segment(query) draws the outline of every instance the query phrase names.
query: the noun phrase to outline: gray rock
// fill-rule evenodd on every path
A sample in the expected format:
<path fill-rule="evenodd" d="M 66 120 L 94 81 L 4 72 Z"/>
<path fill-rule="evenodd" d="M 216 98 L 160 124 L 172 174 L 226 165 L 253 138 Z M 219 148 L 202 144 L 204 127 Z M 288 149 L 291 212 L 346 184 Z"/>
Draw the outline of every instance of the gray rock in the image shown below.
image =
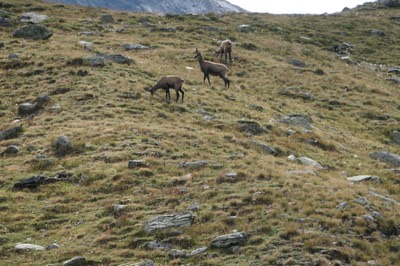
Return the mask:
<path fill-rule="evenodd" d="M 78 35 L 81 36 L 81 35 L 86 36 L 96 36 L 96 33 L 95 32 L 91 32 L 86 31 L 82 32 L 79 32 Z"/>
<path fill-rule="evenodd" d="M 208 162 L 206 161 L 197 161 L 193 162 L 185 162 L 180 164 L 180 167 L 184 168 L 195 169 L 200 169 L 208 166 Z"/>
<path fill-rule="evenodd" d="M 266 128 L 262 127 L 258 122 L 250 120 L 238 120 L 237 123 L 238 123 L 238 127 L 241 132 L 244 132 L 253 135 L 258 135 L 263 134 L 268 132 Z"/>
<path fill-rule="evenodd" d="M 238 31 L 247 33 L 252 31 L 252 27 L 249 25 L 243 24 L 238 26 Z"/>
<path fill-rule="evenodd" d="M 384 31 L 375 29 L 376 30 L 372 30 L 371 33 L 371 35 L 374 36 L 384 37 L 386 35 Z"/>
<path fill-rule="evenodd" d="M 257 149 L 263 153 L 269 155 L 274 155 L 274 156 L 278 155 L 278 152 L 272 147 L 268 145 L 254 140 L 250 140 L 249 143 L 249 144 Z"/>
<path fill-rule="evenodd" d="M 63 135 L 62 135 L 58 137 L 57 138 L 54 143 L 55 150 L 57 154 L 61 156 L 65 155 L 69 153 L 73 150 L 72 144 L 70 140 L 67 136 Z"/>
<path fill-rule="evenodd" d="M 400 155 L 388 152 L 375 152 L 370 154 L 370 157 L 374 159 L 379 160 L 388 164 L 395 166 L 400 166 Z"/>
<path fill-rule="evenodd" d="M 312 119 L 308 116 L 300 114 L 290 114 L 282 119 L 280 122 L 285 123 L 289 125 L 298 126 L 308 130 L 311 130 L 312 128 L 311 123 L 312 125 Z"/>
<path fill-rule="evenodd" d="M 120 211 L 121 211 L 125 208 L 126 208 L 127 205 L 120 204 L 116 204 L 112 206 L 113 213 L 116 215 L 120 213 Z"/>
<path fill-rule="evenodd" d="M 390 198 L 386 196 L 381 195 L 377 193 L 371 191 L 367 193 L 378 198 L 386 202 L 398 205 L 400 205 L 400 202 L 391 198 Z"/>
<path fill-rule="evenodd" d="M 18 38 L 30 39 L 37 40 L 46 40 L 50 38 L 53 34 L 48 28 L 43 26 L 37 25 L 29 25 L 22 28 L 18 29 L 12 33 L 12 36 Z"/>
<path fill-rule="evenodd" d="M 393 141 L 395 144 L 400 145 L 400 132 L 398 131 L 393 131 L 392 135 Z"/>
<path fill-rule="evenodd" d="M 7 147 L 0 155 L 14 155 L 18 153 L 19 153 L 19 147 L 14 145 L 11 145 Z"/>
<path fill-rule="evenodd" d="M 323 166 L 314 160 L 310 158 L 306 157 L 301 157 L 297 158 L 298 161 L 304 165 L 310 166 L 316 168 L 321 169 L 325 168 Z"/>
<path fill-rule="evenodd" d="M 200 108 L 195 111 L 204 117 L 203 118 L 203 119 L 208 122 L 214 119 L 214 116 L 209 113 L 203 109 L 201 108 Z"/>
<path fill-rule="evenodd" d="M 35 113 L 40 109 L 38 105 L 39 104 L 33 103 L 23 103 L 18 106 L 18 114 L 22 116 L 24 116 L 31 115 Z"/>
<path fill-rule="evenodd" d="M 106 14 L 102 15 L 101 15 L 100 19 L 101 23 L 108 24 L 113 24 L 114 22 L 114 17 L 113 19 L 112 15 Z"/>
<path fill-rule="evenodd" d="M 345 209 L 349 207 L 349 204 L 346 202 L 343 202 L 339 203 L 336 207 L 336 208 L 341 210 Z"/>
<path fill-rule="evenodd" d="M 200 247 L 202 248 L 198 248 L 194 250 L 187 254 L 188 257 L 191 257 L 196 256 L 203 253 L 209 249 L 206 247 Z"/>
<path fill-rule="evenodd" d="M 30 13 L 23 13 L 19 19 L 21 22 L 25 23 L 29 23 L 36 24 L 41 22 L 47 19 L 49 17 L 46 15 L 42 15 L 34 13 L 28 12 Z"/>
<path fill-rule="evenodd" d="M 213 240 L 212 241 L 210 246 L 213 248 L 229 248 L 235 246 L 239 246 L 246 242 L 250 236 L 250 235 L 244 232 L 240 232 L 236 233 L 223 235 L 217 237 Z"/>
<path fill-rule="evenodd" d="M 187 258 L 187 254 L 183 251 L 176 249 L 172 249 L 168 252 L 168 256 L 172 258 Z"/>
<path fill-rule="evenodd" d="M 37 175 L 39 176 L 33 176 L 29 178 L 25 179 L 19 181 L 14 184 L 14 188 L 17 189 L 29 188 L 30 189 L 38 187 L 39 185 L 43 183 L 43 181 L 47 178 L 44 176 Z"/>
<path fill-rule="evenodd" d="M 46 251 L 47 250 L 57 249 L 61 247 L 60 245 L 56 243 L 53 243 L 49 245 L 46 247 Z"/>
<path fill-rule="evenodd" d="M 391 67 L 393 68 L 390 68 L 386 71 L 389 73 L 391 73 L 400 74 L 400 68 L 398 67 L 394 68 L 396 67 Z"/>
<path fill-rule="evenodd" d="M 18 126 L 4 131 L 0 131 L 0 141 L 9 139 L 16 138 L 23 132 L 23 128 L 22 126 Z"/>
<path fill-rule="evenodd" d="M 143 160 L 130 160 L 128 163 L 128 168 L 144 167 L 146 167 L 149 165 Z"/>
<path fill-rule="evenodd" d="M 306 63 L 302 61 L 297 59 L 292 59 L 292 58 L 287 61 L 287 62 L 292 65 L 298 67 L 302 67 L 302 68 L 307 66 L 307 64 Z"/>
<path fill-rule="evenodd" d="M 10 60 L 15 59 L 19 59 L 19 55 L 17 54 L 9 54 L 8 57 L 8 59 L 12 59 Z"/>
<path fill-rule="evenodd" d="M 372 204 L 365 198 L 363 197 L 359 197 L 353 201 L 363 206 L 368 206 Z"/>
<path fill-rule="evenodd" d="M 86 266 L 88 264 L 86 258 L 81 256 L 76 256 L 68 260 L 63 262 L 63 266 Z"/>
<path fill-rule="evenodd" d="M 173 249 L 174 246 L 172 244 L 158 241 L 150 241 L 152 242 L 148 242 L 145 246 L 149 249 L 154 249 L 152 250 L 161 249 L 166 249 L 168 250 Z"/>
<path fill-rule="evenodd" d="M 15 250 L 30 250 L 43 251 L 46 249 L 42 246 L 33 244 L 27 244 L 19 243 L 15 246 Z"/>
<path fill-rule="evenodd" d="M 10 19 L 8 18 L 6 18 L 0 17 L 0 27 L 11 27 L 12 25 L 12 23 Z"/>
<path fill-rule="evenodd" d="M 89 57 L 83 58 L 83 65 L 96 67 L 100 67 L 105 66 L 104 57 L 100 56 L 93 56 Z"/>
<path fill-rule="evenodd" d="M 162 230 L 173 227 L 184 227 L 189 226 L 193 224 L 195 218 L 193 214 L 190 212 L 183 212 L 185 213 L 181 213 L 170 215 L 164 215 L 153 218 L 147 221 L 145 225 L 145 230 L 147 233 L 151 233 L 157 230 Z"/>
<path fill-rule="evenodd" d="M 127 64 L 129 65 L 135 62 L 130 58 L 124 56 L 120 54 L 109 54 L 107 55 L 103 55 L 103 58 L 110 61 L 120 64 Z"/>
<path fill-rule="evenodd" d="M 160 28 L 152 28 L 151 31 L 154 32 L 169 32 L 171 33 L 176 32 L 176 28 L 168 27 L 162 27 Z"/>
<path fill-rule="evenodd" d="M 376 182 L 380 182 L 381 180 L 381 178 L 377 176 L 367 175 L 360 175 L 358 176 L 348 177 L 347 180 L 352 182 L 355 183 L 360 183 L 360 182 L 372 180 Z"/>
<path fill-rule="evenodd" d="M 378 0 L 378 2 L 386 6 L 387 7 L 391 8 L 395 8 L 400 7 L 400 1 L 398 0 Z"/>
<path fill-rule="evenodd" d="M 40 96 L 36 99 L 35 99 L 34 103 L 35 103 L 40 107 L 42 107 L 50 102 L 51 100 L 50 96 L 46 95 L 42 96 Z"/>
<path fill-rule="evenodd" d="M 140 44 L 136 44 L 128 43 L 123 45 L 123 49 L 126 51 L 136 50 L 149 49 L 151 48 L 149 46 L 145 46 Z"/>

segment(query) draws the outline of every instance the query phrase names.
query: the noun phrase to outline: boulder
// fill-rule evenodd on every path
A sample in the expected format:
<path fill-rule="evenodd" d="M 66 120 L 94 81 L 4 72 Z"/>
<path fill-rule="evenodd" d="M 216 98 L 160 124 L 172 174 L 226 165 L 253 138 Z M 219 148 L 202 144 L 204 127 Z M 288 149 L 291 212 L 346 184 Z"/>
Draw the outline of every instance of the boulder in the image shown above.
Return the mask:
<path fill-rule="evenodd" d="M 12 25 L 11 20 L 8 18 L 6 18 L 0 17 L 0 27 L 11 27 Z"/>
<path fill-rule="evenodd" d="M 398 145 L 400 145 L 400 132 L 398 131 L 393 131 L 392 138 L 393 138 L 393 142 Z"/>
<path fill-rule="evenodd" d="M 312 126 L 311 127 L 312 121 L 312 120 L 309 116 L 300 114 L 290 114 L 286 116 L 281 120 L 280 121 L 281 123 L 285 123 L 289 125 L 298 126 L 308 130 L 311 130 Z"/>
<path fill-rule="evenodd" d="M 395 8 L 400 7 L 400 1 L 398 0 L 378 0 L 378 2 L 386 6 L 387 7 L 391 8 Z"/>
<path fill-rule="evenodd" d="M 128 162 L 128 168 L 144 167 L 146 167 L 149 165 L 143 160 L 132 160 Z"/>
<path fill-rule="evenodd" d="M 79 256 L 77 256 L 70 259 L 71 260 L 64 261 L 62 265 L 65 266 L 84 266 L 88 265 L 88 262 L 85 257 Z"/>
<path fill-rule="evenodd" d="M 274 156 L 278 155 L 278 154 L 277 150 L 272 147 L 268 145 L 255 140 L 251 140 L 250 139 L 249 144 L 263 153 L 267 155 L 274 155 Z"/>
<path fill-rule="evenodd" d="M 213 248 L 229 248 L 235 246 L 239 246 L 246 242 L 250 236 L 250 235 L 244 232 L 240 232 L 236 233 L 223 235 L 217 237 L 213 240 L 212 241 L 210 246 Z"/>
<path fill-rule="evenodd" d="M 0 152 L 0 155 L 4 156 L 9 155 L 14 155 L 18 153 L 19 151 L 19 147 L 14 145 L 10 145 L 12 146 L 8 146 L 1 154 Z"/>
<path fill-rule="evenodd" d="M 140 44 L 136 44 L 128 43 L 123 45 L 123 49 L 126 51 L 137 50 L 146 49 L 150 49 L 150 47 L 149 46 L 145 46 Z"/>
<path fill-rule="evenodd" d="M 297 59 L 291 59 L 293 58 L 289 59 L 288 60 L 287 62 L 292 65 L 297 67 L 301 67 L 302 68 L 307 66 L 307 64 L 306 63 L 302 61 Z"/>
<path fill-rule="evenodd" d="M 15 248 L 16 251 L 23 250 L 29 250 L 42 251 L 46 249 L 42 246 L 33 244 L 24 244 L 20 243 L 16 245 Z"/>
<path fill-rule="evenodd" d="M 374 36 L 382 37 L 386 36 L 386 33 L 384 31 L 375 29 L 371 31 L 371 35 Z"/>
<path fill-rule="evenodd" d="M 360 182 L 372 180 L 376 182 L 380 182 L 381 180 L 381 178 L 377 176 L 367 175 L 360 175 L 358 176 L 348 177 L 347 180 L 352 182 L 355 183 L 360 183 Z"/>
<path fill-rule="evenodd" d="M 14 188 L 17 189 L 30 188 L 30 189 L 38 187 L 39 185 L 43 183 L 43 181 L 47 178 L 44 176 L 39 175 L 37 176 L 33 176 L 29 178 L 21 180 L 14 184 Z"/>
<path fill-rule="evenodd" d="M 19 18 L 21 22 L 25 23 L 29 23 L 36 24 L 41 22 L 47 19 L 49 17 L 46 15 L 42 15 L 34 13 L 29 12 L 27 13 L 23 13 L 20 18 Z"/>
<path fill-rule="evenodd" d="M 239 32 L 243 32 L 247 33 L 252 31 L 252 27 L 249 25 L 243 24 L 238 26 L 238 30 Z"/>
<path fill-rule="evenodd" d="M 400 155 L 388 152 L 375 152 L 370 154 L 370 157 L 374 159 L 379 160 L 386 163 L 390 165 L 396 166 L 400 166 Z"/>
<path fill-rule="evenodd" d="M 9 139 L 16 138 L 21 134 L 23 130 L 22 126 L 18 126 L 4 131 L 0 131 L 0 141 L 3 140 Z"/>
<path fill-rule="evenodd" d="M 298 161 L 304 165 L 310 166 L 316 168 L 321 169 L 325 168 L 323 166 L 314 160 L 310 158 L 306 157 L 301 157 L 297 158 Z"/>
<path fill-rule="evenodd" d="M 203 168 L 207 166 L 208 166 L 208 162 L 206 161 L 196 161 L 194 162 L 185 162 L 180 164 L 180 167 L 184 168 L 197 169 Z"/>
<path fill-rule="evenodd" d="M 194 221 L 194 215 L 190 212 L 183 212 L 185 213 L 181 213 L 169 215 L 164 215 L 153 218 L 152 218 L 146 222 L 145 226 L 145 230 L 147 233 L 151 233 L 155 231 L 162 230 L 173 227 L 184 227 L 192 225 Z"/>
<path fill-rule="evenodd" d="M 258 122 L 250 120 L 238 120 L 237 123 L 238 123 L 238 127 L 241 132 L 244 132 L 253 135 L 257 135 L 264 134 L 268 132 L 266 128 L 260 125 Z"/>
<path fill-rule="evenodd" d="M 55 140 L 54 145 L 56 153 L 57 154 L 62 156 L 67 154 L 71 152 L 73 149 L 72 144 L 70 140 L 67 136 L 63 135 L 60 136 L 56 138 L 58 139 Z"/>
<path fill-rule="evenodd" d="M 51 31 L 46 27 L 38 25 L 29 25 L 22 28 L 18 29 L 12 33 L 12 36 L 18 38 L 30 39 L 37 40 L 46 40 L 50 38 L 53 34 L 53 32 Z"/>
<path fill-rule="evenodd" d="M 39 109 L 39 108 L 38 104 L 34 103 L 23 103 L 18 106 L 18 114 L 22 116 L 32 115 L 32 114 L 36 113 Z"/>
<path fill-rule="evenodd" d="M 101 16 L 100 19 L 101 23 L 107 24 L 111 24 L 114 23 L 114 19 L 112 15 L 106 14 L 105 14 Z"/>
<path fill-rule="evenodd" d="M 130 58 L 124 56 L 120 54 L 109 54 L 107 55 L 103 55 L 103 58 L 110 61 L 120 64 L 125 64 L 129 65 L 135 62 Z"/>

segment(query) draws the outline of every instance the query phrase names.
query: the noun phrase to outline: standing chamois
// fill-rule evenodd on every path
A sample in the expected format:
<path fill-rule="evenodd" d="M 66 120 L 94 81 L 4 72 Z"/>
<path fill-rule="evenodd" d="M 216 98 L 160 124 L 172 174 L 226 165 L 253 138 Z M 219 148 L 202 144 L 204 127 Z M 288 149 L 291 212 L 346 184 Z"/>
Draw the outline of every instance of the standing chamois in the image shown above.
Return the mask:
<path fill-rule="evenodd" d="M 225 62 L 227 62 L 227 58 L 229 54 L 229 61 L 232 62 L 232 56 L 231 58 L 232 48 L 232 44 L 231 40 L 227 39 L 227 40 L 222 41 L 219 49 L 215 51 L 214 52 L 213 54 L 218 57 L 220 55 L 221 60 L 222 60 L 222 56 L 225 55 Z"/>
<path fill-rule="evenodd" d="M 179 92 L 183 93 L 182 94 L 182 98 L 181 100 L 183 103 L 184 97 L 184 92 L 182 88 L 183 83 L 184 81 L 181 77 L 177 76 L 165 76 L 160 79 L 154 86 L 148 88 L 144 88 L 151 93 L 152 96 L 158 89 L 164 89 L 166 92 L 166 99 L 170 99 L 170 91 L 169 91 L 171 88 L 175 90 L 177 96 L 176 101 L 178 101 L 179 97 Z"/>
<path fill-rule="evenodd" d="M 194 58 L 198 58 L 201 70 L 204 74 L 204 83 L 207 77 L 207 79 L 210 85 L 211 85 L 209 77 L 209 75 L 217 76 L 224 80 L 225 88 L 230 86 L 230 80 L 227 78 L 225 76 L 228 70 L 228 69 L 225 65 L 204 60 L 202 55 L 200 51 L 196 48 L 196 50 Z"/>

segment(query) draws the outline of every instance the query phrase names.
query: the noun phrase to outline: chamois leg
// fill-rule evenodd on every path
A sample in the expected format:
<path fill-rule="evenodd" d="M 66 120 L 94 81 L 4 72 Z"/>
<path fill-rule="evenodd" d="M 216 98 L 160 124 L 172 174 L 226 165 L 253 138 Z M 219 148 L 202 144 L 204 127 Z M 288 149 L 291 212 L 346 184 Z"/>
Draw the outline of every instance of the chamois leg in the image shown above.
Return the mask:
<path fill-rule="evenodd" d="M 177 98 L 176 96 L 176 102 L 178 102 L 179 96 L 179 90 L 177 89 L 175 89 L 176 93 Z"/>
<path fill-rule="evenodd" d="M 170 93 L 169 89 L 166 89 L 166 99 L 170 99 Z"/>
<path fill-rule="evenodd" d="M 210 81 L 209 74 L 206 74 L 206 75 L 209 85 L 211 85 Z"/>
<path fill-rule="evenodd" d="M 231 53 L 229 53 L 229 60 L 232 64 L 233 61 L 232 60 Z"/>
<path fill-rule="evenodd" d="M 181 92 L 182 96 L 181 102 L 182 101 L 183 103 L 184 97 L 184 92 L 181 86 L 178 90 Z"/>
<path fill-rule="evenodd" d="M 208 74 L 204 73 L 203 83 L 206 81 L 207 75 Z"/>
<path fill-rule="evenodd" d="M 224 80 L 225 89 L 227 85 L 229 89 L 230 84 L 230 80 L 224 76 L 225 75 L 220 74 L 219 77 Z"/>

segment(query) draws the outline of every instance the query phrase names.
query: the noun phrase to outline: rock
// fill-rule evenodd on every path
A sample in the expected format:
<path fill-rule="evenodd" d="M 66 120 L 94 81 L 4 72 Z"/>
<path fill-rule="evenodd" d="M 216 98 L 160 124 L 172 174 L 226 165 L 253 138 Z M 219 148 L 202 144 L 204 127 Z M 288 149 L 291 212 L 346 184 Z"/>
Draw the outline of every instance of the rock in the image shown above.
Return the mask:
<path fill-rule="evenodd" d="M 257 149 L 263 153 L 267 155 L 274 155 L 274 156 L 278 155 L 278 154 L 277 150 L 272 147 L 268 145 L 254 140 L 250 140 L 249 143 L 249 144 Z"/>
<path fill-rule="evenodd" d="M 92 49 L 92 47 L 93 43 L 85 41 L 79 41 L 79 43 L 82 47 L 84 50 L 91 51 Z"/>
<path fill-rule="evenodd" d="M 208 162 L 206 161 L 198 161 L 194 162 L 185 162 L 180 164 L 180 167 L 184 168 L 197 169 L 203 168 L 208 166 Z"/>
<path fill-rule="evenodd" d="M 400 7 L 400 1 L 398 0 L 378 0 L 378 2 L 386 6 L 387 7 L 391 8 L 395 8 Z"/>
<path fill-rule="evenodd" d="M 171 249 L 168 254 L 170 256 L 168 257 L 175 258 L 187 258 L 187 254 L 183 251 L 175 249 Z"/>
<path fill-rule="evenodd" d="M 33 244 L 20 244 L 20 243 L 16 245 L 15 248 L 16 251 L 23 250 L 31 250 L 42 251 L 46 249 L 42 246 Z"/>
<path fill-rule="evenodd" d="M 257 122 L 250 120 L 238 120 L 237 122 L 240 131 L 243 132 L 253 135 L 258 135 L 262 134 L 267 133 L 267 129 L 263 127 Z"/>
<path fill-rule="evenodd" d="M 150 260 L 145 261 L 132 264 L 125 264 L 119 266 L 155 266 L 155 265 L 154 261 Z"/>
<path fill-rule="evenodd" d="M 400 205 L 400 202 L 391 198 L 384 196 L 381 195 L 371 191 L 367 193 L 378 198 L 386 202 L 398 205 Z"/>
<path fill-rule="evenodd" d="M 371 33 L 371 35 L 374 36 L 384 37 L 386 35 L 384 31 L 375 29 L 376 30 L 372 30 Z"/>
<path fill-rule="evenodd" d="M 249 25 L 243 24 L 238 26 L 238 30 L 239 32 L 243 32 L 247 33 L 252 31 L 252 27 Z"/>
<path fill-rule="evenodd" d="M 286 158 L 288 158 L 288 160 L 292 161 L 296 160 L 296 156 L 294 155 L 290 155 Z"/>
<path fill-rule="evenodd" d="M 100 19 L 101 23 L 106 24 L 113 24 L 114 22 L 114 20 L 113 16 L 108 14 L 103 14 L 105 15 L 101 15 Z"/>
<path fill-rule="evenodd" d="M 12 33 L 12 36 L 18 38 L 30 39 L 37 40 L 46 40 L 50 38 L 53 34 L 49 29 L 43 26 L 37 25 L 29 25 L 22 28 L 18 29 Z"/>
<path fill-rule="evenodd" d="M 347 180 L 352 182 L 355 183 L 360 183 L 360 182 L 372 180 L 376 182 L 380 182 L 381 180 L 381 178 L 377 176 L 367 175 L 360 175 L 358 176 L 348 177 Z"/>
<path fill-rule="evenodd" d="M 288 59 L 288 61 L 287 62 L 292 65 L 297 67 L 301 67 L 302 68 L 307 66 L 308 65 L 304 62 L 297 59 Z"/>
<path fill-rule="evenodd" d="M 400 132 L 398 131 L 393 131 L 392 136 L 393 142 L 398 145 L 400 145 Z"/>
<path fill-rule="evenodd" d="M 128 168 L 144 167 L 146 167 L 149 165 L 143 160 L 132 160 L 128 162 Z"/>
<path fill-rule="evenodd" d="M 206 247 L 200 247 L 202 248 L 198 248 L 192 251 L 188 254 L 186 255 L 189 257 L 197 256 L 198 255 L 203 253 L 209 249 Z"/>
<path fill-rule="evenodd" d="M 110 61 L 120 64 L 125 64 L 129 65 L 135 62 L 130 58 L 124 56 L 120 54 L 109 54 L 107 55 L 103 55 L 103 58 Z"/>
<path fill-rule="evenodd" d="M 249 104 L 248 106 L 249 108 L 257 111 L 260 112 L 264 111 L 264 107 L 260 105 L 254 104 Z"/>
<path fill-rule="evenodd" d="M 92 57 L 83 58 L 83 63 L 82 65 L 86 66 L 101 67 L 105 66 L 104 57 L 100 56 L 90 56 Z"/>
<path fill-rule="evenodd" d="M 112 210 L 114 214 L 114 215 L 118 215 L 122 209 L 123 211 L 124 207 L 125 209 L 127 205 L 117 204 L 116 204 L 112 206 Z"/>
<path fill-rule="evenodd" d="M 43 183 L 43 181 L 47 178 L 44 176 L 39 175 L 37 176 L 33 176 L 29 178 L 21 180 L 14 184 L 14 188 L 17 189 L 30 188 L 30 189 L 38 187 L 39 185 Z"/>
<path fill-rule="evenodd" d="M 19 153 L 19 147 L 14 145 L 11 145 L 7 147 L 4 151 L 0 153 L 0 155 L 5 156 L 10 155 L 14 155 L 18 153 Z"/>
<path fill-rule="evenodd" d="M 49 245 L 46 247 L 46 251 L 47 250 L 57 249 L 61 247 L 60 245 L 56 243 L 53 243 Z"/>
<path fill-rule="evenodd" d="M 366 198 L 362 197 L 359 197 L 353 201 L 363 206 L 370 206 L 371 204 Z"/>
<path fill-rule="evenodd" d="M 38 105 L 35 103 L 23 103 L 18 106 L 18 114 L 22 116 L 24 116 L 31 115 L 35 113 L 40 109 Z"/>
<path fill-rule="evenodd" d="M 6 18 L 0 17 L 0 27 L 11 27 L 12 25 L 11 20 L 8 18 Z"/>
<path fill-rule="evenodd" d="M 34 103 L 35 103 L 40 107 L 42 107 L 50 102 L 51 99 L 50 96 L 46 95 L 42 96 L 40 96 L 36 99 L 35 99 Z"/>
<path fill-rule="evenodd" d="M 239 246 L 246 242 L 250 235 L 244 232 L 239 232 L 237 233 L 222 235 L 217 237 L 213 240 L 212 241 L 210 246 L 213 248 L 228 248 L 234 246 Z"/>
<path fill-rule="evenodd" d="M 190 212 L 183 212 L 185 213 L 181 213 L 170 215 L 164 215 L 153 218 L 147 221 L 145 225 L 145 230 L 147 233 L 151 233 L 158 230 L 162 230 L 173 227 L 184 227 L 192 225 L 194 221 L 194 215 Z"/>
<path fill-rule="evenodd" d="M 0 131 L 0 141 L 9 139 L 16 138 L 23 132 L 23 130 L 22 126 L 18 126 L 4 131 Z"/>
<path fill-rule="evenodd" d="M 23 13 L 19 19 L 21 22 L 25 23 L 29 23 L 36 24 L 41 22 L 47 19 L 49 17 L 46 15 L 42 15 L 34 13 Z"/>
<path fill-rule="evenodd" d="M 370 154 L 370 157 L 374 159 L 379 160 L 388 164 L 395 166 L 400 166 L 400 155 L 388 152 L 375 152 Z"/>
<path fill-rule="evenodd" d="M 321 169 L 325 168 L 320 164 L 314 160 L 310 158 L 306 157 L 300 157 L 296 159 L 304 165 L 310 166 L 313 167 L 320 169 Z"/>
<path fill-rule="evenodd" d="M 213 31 L 217 32 L 221 30 L 219 27 L 209 26 L 201 26 L 203 27 L 199 27 L 198 29 L 206 31 Z"/>
<path fill-rule="evenodd" d="M 152 28 L 151 31 L 154 32 L 176 32 L 176 28 L 168 27 L 163 27 L 161 28 Z"/>
<path fill-rule="evenodd" d="M 85 257 L 80 256 L 76 256 L 68 260 L 63 262 L 63 266 L 84 266 L 88 265 L 88 263 Z"/>
<path fill-rule="evenodd" d="M 168 250 L 173 249 L 174 246 L 172 244 L 158 241 L 150 241 L 152 242 L 148 242 L 145 246 L 149 249 L 154 249 L 152 250 L 161 249 L 166 249 Z"/>
<path fill-rule="evenodd" d="M 204 117 L 203 118 L 203 119 L 208 122 L 214 119 L 214 116 L 209 113 L 203 109 L 201 108 L 200 108 L 195 111 Z"/>
<path fill-rule="evenodd" d="M 391 67 L 393 68 L 390 68 L 386 71 L 389 73 L 391 73 L 400 74 L 400 68 L 396 67 L 397 68 Z"/>
<path fill-rule="evenodd" d="M 126 51 L 137 50 L 146 49 L 150 49 L 150 47 L 149 46 L 145 46 L 140 44 L 136 44 L 128 43 L 123 45 L 123 49 Z"/>
<path fill-rule="evenodd" d="M 63 156 L 69 153 L 73 150 L 72 144 L 70 140 L 67 136 L 62 135 L 58 137 L 57 138 L 54 143 L 55 151 L 57 155 Z"/>
<path fill-rule="evenodd" d="M 349 204 L 346 202 L 343 202 L 339 203 L 336 207 L 336 208 L 341 210 L 345 209 L 349 207 Z"/>
<path fill-rule="evenodd" d="M 312 119 L 308 116 L 300 114 L 291 114 L 281 119 L 283 120 L 280 120 L 281 123 L 285 123 L 289 125 L 298 126 L 308 130 L 311 130 L 312 126 L 311 127 Z"/>
<path fill-rule="evenodd" d="M 78 35 L 80 36 L 84 35 L 82 36 L 94 36 L 97 34 L 94 32 L 90 32 L 84 31 L 86 32 L 79 32 Z"/>

